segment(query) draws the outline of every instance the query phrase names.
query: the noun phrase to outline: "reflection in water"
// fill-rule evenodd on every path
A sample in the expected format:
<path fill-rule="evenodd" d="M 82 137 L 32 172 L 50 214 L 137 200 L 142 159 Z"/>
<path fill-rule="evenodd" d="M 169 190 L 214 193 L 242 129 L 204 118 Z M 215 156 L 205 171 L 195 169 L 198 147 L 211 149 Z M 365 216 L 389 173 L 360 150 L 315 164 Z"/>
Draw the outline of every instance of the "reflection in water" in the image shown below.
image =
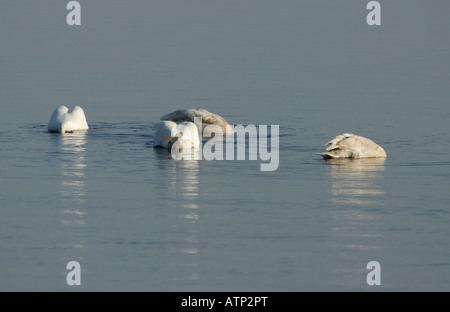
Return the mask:
<path fill-rule="evenodd" d="M 197 229 L 196 225 L 199 219 L 199 206 L 198 202 L 199 196 L 199 162 L 196 160 L 173 160 L 169 152 L 162 150 L 155 150 L 159 161 L 158 164 L 162 172 L 160 174 L 167 185 L 163 189 L 169 190 L 164 194 L 168 212 L 175 222 L 169 234 L 174 242 L 181 242 L 180 244 L 176 244 L 178 256 L 174 258 L 174 263 L 171 263 L 174 274 L 174 281 L 181 284 L 185 281 L 189 282 L 189 289 L 192 289 L 192 281 L 199 281 L 198 268 L 198 241 L 196 233 Z M 181 233 L 182 237 L 178 237 Z"/>
<path fill-rule="evenodd" d="M 340 159 L 328 160 L 330 172 L 332 178 L 331 193 L 333 202 L 338 203 L 352 205 L 381 205 L 378 196 L 385 193 L 376 182 L 381 179 L 384 168 L 385 158 L 370 158 L 366 159 Z"/>
<path fill-rule="evenodd" d="M 79 133 L 69 133 L 58 135 L 60 152 L 59 166 L 60 188 L 60 192 L 61 222 L 68 230 L 69 242 L 65 242 L 64 248 L 69 248 L 69 252 L 65 254 L 65 259 L 69 261 L 73 260 L 80 261 L 79 250 L 84 250 L 83 237 L 79 229 L 84 227 L 86 214 L 85 206 L 86 188 L 85 176 L 86 168 L 85 154 L 86 134 L 84 131 Z"/>
<path fill-rule="evenodd" d="M 383 177 L 385 158 L 374 158 L 372 159 L 342 159 L 326 160 L 331 178 L 330 198 L 334 208 L 330 211 L 332 224 L 331 232 L 334 238 L 333 249 L 336 254 L 337 259 L 342 259 L 345 267 L 337 270 L 340 278 L 349 279 L 343 283 L 361 283 L 358 279 L 353 277 L 366 273 L 362 264 L 353 264 L 352 261 L 361 262 L 361 255 L 369 255 L 362 258 L 375 256 L 375 252 L 380 249 L 378 239 L 380 235 L 377 226 L 379 222 L 376 210 L 383 206 Z"/>

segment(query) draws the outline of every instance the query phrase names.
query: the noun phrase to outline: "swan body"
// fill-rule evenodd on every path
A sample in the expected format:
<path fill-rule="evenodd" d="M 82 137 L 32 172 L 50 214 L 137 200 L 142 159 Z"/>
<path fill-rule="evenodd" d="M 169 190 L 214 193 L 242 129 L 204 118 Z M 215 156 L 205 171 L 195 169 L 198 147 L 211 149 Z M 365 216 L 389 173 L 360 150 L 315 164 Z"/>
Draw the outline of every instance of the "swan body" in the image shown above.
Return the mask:
<path fill-rule="evenodd" d="M 233 129 L 230 125 L 224 118 L 217 114 L 212 113 L 204 109 L 200 108 L 193 108 L 195 109 L 177 110 L 168 114 L 164 115 L 160 120 L 169 120 L 175 122 L 184 121 L 195 122 L 194 117 L 200 117 L 202 122 L 202 129 L 198 129 L 202 134 L 205 127 L 210 126 L 218 126 L 221 128 L 223 135 L 230 135 L 234 133 Z"/>
<path fill-rule="evenodd" d="M 84 112 L 82 108 L 78 106 L 75 107 L 71 113 L 66 106 L 60 106 L 55 109 L 51 116 L 50 120 L 48 124 L 48 131 L 51 132 L 63 133 L 76 131 L 83 130 L 88 130 L 88 124 Z"/>
<path fill-rule="evenodd" d="M 175 122 L 166 120 L 159 123 L 156 128 L 156 133 L 154 139 L 154 147 L 165 148 L 172 148 L 172 146 L 175 142 L 179 141 L 180 146 L 195 148 L 199 146 L 200 142 L 198 134 L 198 130 L 196 126 L 193 122 Z"/>
<path fill-rule="evenodd" d="M 353 158 L 357 159 L 361 158 L 382 157 L 387 157 L 386 153 L 384 149 L 371 140 L 360 136 L 349 133 L 345 133 L 337 136 L 327 143 L 326 153 L 319 153 L 322 157 L 326 159 L 345 158 Z"/>

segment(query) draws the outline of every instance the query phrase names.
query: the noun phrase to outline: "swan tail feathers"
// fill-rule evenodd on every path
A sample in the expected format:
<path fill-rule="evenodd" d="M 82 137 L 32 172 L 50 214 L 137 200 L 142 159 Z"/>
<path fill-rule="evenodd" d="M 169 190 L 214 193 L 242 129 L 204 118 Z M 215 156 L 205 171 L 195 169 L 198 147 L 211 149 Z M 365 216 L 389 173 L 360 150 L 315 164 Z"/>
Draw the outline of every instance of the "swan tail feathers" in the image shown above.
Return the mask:
<path fill-rule="evenodd" d="M 330 159 L 335 158 L 329 153 L 316 153 L 321 156 L 325 159 Z"/>

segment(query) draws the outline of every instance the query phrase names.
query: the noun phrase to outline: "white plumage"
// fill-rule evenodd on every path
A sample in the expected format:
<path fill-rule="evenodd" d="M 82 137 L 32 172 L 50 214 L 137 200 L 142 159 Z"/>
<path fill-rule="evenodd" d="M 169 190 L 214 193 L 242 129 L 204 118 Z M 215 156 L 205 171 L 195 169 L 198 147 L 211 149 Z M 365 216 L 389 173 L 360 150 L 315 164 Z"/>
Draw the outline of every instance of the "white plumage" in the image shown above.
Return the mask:
<path fill-rule="evenodd" d="M 187 121 L 191 122 L 195 122 L 194 118 L 197 117 L 201 118 L 202 124 L 202 129 L 198 129 L 201 131 L 200 136 L 202 136 L 203 130 L 208 126 L 216 126 L 220 127 L 223 135 L 230 135 L 234 133 L 233 129 L 230 125 L 224 118 L 217 114 L 212 113 L 204 109 L 200 108 L 192 108 L 194 109 L 177 110 L 171 113 L 164 115 L 160 120 L 169 120 L 174 122 Z"/>
<path fill-rule="evenodd" d="M 157 125 L 154 140 L 154 147 L 167 148 L 171 148 L 174 143 L 178 141 L 179 147 L 195 148 L 199 146 L 200 142 L 198 134 L 198 130 L 195 124 L 191 122 L 181 122 L 177 123 L 172 121 L 162 121 Z"/>
<path fill-rule="evenodd" d="M 63 133 L 76 131 L 83 130 L 88 130 L 88 124 L 86 120 L 85 114 L 82 108 L 78 106 L 75 107 L 71 113 L 66 106 L 60 106 L 55 109 L 51 116 L 50 120 L 48 124 L 48 131 L 51 132 Z"/>
<path fill-rule="evenodd" d="M 371 140 L 360 136 L 349 133 L 345 133 L 337 136 L 327 143 L 326 153 L 320 153 L 318 154 L 327 159 L 342 158 L 360 158 L 383 157 L 387 157 L 385 150 L 381 147 Z"/>

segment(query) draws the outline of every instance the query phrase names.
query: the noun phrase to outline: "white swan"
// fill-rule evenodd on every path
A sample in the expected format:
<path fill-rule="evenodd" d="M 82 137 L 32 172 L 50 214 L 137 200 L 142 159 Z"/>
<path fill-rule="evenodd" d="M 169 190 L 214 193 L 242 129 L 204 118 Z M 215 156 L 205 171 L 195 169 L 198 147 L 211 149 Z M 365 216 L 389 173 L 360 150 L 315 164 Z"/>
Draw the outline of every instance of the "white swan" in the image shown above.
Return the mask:
<path fill-rule="evenodd" d="M 71 113 L 66 106 L 60 106 L 55 109 L 52 115 L 48 124 L 48 132 L 55 132 L 60 133 L 71 132 L 81 130 L 88 130 L 88 126 L 84 112 L 82 108 L 78 106 L 75 107 Z"/>
<path fill-rule="evenodd" d="M 366 138 L 349 133 L 346 133 L 339 135 L 327 143 L 326 153 L 317 153 L 324 158 L 328 159 L 341 158 L 359 158 L 382 157 L 387 157 L 385 150 L 381 147 L 371 140 Z"/>
<path fill-rule="evenodd" d="M 195 124 L 191 122 L 181 122 L 177 123 L 172 121 L 162 121 L 157 125 L 156 129 L 156 133 L 154 139 L 154 147 L 165 148 L 171 148 L 174 143 L 178 141 L 180 147 L 194 148 L 199 147 L 200 143 L 198 134 L 198 130 Z"/>
<path fill-rule="evenodd" d="M 160 120 L 169 120 L 175 122 L 184 121 L 195 122 L 194 117 L 200 117 L 202 120 L 202 129 L 198 130 L 202 133 L 206 126 L 212 125 L 221 127 L 222 133 L 225 135 L 230 135 L 234 133 L 233 129 L 230 125 L 224 118 L 217 114 L 212 113 L 204 109 L 200 108 L 192 108 L 194 109 L 178 110 L 171 113 L 164 115 Z"/>

